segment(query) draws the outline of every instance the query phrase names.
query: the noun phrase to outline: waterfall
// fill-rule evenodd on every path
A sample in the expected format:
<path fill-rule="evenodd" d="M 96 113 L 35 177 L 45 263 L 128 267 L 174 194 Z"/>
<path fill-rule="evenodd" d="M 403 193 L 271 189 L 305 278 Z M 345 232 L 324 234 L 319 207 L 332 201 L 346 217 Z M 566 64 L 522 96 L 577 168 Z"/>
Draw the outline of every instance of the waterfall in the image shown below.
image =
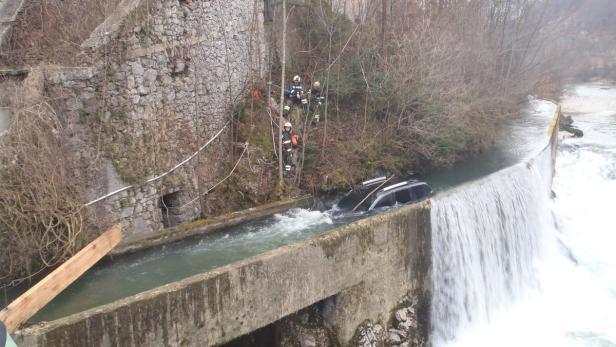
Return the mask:
<path fill-rule="evenodd" d="M 552 172 L 550 147 L 547 147 L 531 160 L 505 169 L 486 177 L 435 197 L 432 202 L 431 220 L 432 226 L 432 274 L 431 333 L 433 346 L 441 346 L 455 338 L 459 333 L 477 323 L 489 321 L 492 315 L 523 295 L 527 289 L 539 285 L 534 262 L 541 256 L 549 224 L 553 222 L 549 207 L 549 200 Z"/>

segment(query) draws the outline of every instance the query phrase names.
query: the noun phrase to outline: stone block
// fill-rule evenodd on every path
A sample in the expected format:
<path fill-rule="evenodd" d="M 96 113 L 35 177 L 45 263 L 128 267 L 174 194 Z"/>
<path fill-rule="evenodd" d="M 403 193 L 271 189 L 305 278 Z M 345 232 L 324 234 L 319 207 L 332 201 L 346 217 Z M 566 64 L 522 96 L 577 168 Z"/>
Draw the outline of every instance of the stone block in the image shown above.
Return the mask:
<path fill-rule="evenodd" d="M 149 89 L 142 85 L 140 85 L 137 89 L 138 94 L 142 96 L 144 96 L 148 94 L 149 93 Z"/>
<path fill-rule="evenodd" d="M 138 62 L 132 62 L 128 64 L 131 66 L 131 67 L 133 75 L 138 76 L 142 76 L 144 73 L 144 69 L 142 65 Z"/>

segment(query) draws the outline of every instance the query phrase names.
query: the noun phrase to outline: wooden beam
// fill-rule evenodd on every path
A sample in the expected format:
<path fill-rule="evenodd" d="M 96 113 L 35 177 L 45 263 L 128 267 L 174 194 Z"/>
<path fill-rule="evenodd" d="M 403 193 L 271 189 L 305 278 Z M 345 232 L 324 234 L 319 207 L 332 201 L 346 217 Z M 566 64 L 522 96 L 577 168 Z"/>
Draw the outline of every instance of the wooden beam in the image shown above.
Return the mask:
<path fill-rule="evenodd" d="M 6 76 L 11 77 L 15 77 L 24 76 L 28 74 L 30 70 L 23 68 L 8 68 L 0 67 L 0 77 L 4 77 Z"/>
<path fill-rule="evenodd" d="M 554 135 L 555 129 L 559 129 L 555 126 L 557 126 L 560 120 L 561 114 L 561 105 L 557 103 L 557 108 L 550 123 L 548 130 L 548 135 L 550 138 Z"/>
<path fill-rule="evenodd" d="M 122 237 L 122 228 L 120 224 L 116 224 L 72 257 L 15 300 L 0 312 L 0 320 L 4 322 L 9 332 L 13 332 L 17 327 L 31 317 L 95 264 L 105 255 L 119 243 Z"/>

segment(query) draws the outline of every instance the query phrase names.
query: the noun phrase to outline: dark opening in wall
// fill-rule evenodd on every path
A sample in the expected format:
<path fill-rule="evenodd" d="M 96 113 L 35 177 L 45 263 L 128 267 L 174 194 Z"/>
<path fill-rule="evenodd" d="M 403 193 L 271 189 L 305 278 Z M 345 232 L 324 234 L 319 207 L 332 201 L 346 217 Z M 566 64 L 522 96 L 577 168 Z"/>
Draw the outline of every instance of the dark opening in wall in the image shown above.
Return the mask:
<path fill-rule="evenodd" d="M 223 345 L 220 347 L 276 347 L 280 345 L 277 343 L 276 332 L 276 327 L 273 323 L 267 326 L 254 331 L 248 334 L 235 339 L 234 340 Z"/>
<path fill-rule="evenodd" d="M 316 303 L 264 327 L 256 330 L 246 335 L 237 338 L 225 344 L 220 347 L 276 347 L 299 346 L 340 347 L 338 341 L 333 330 L 333 326 L 335 318 L 335 295 Z"/>
<path fill-rule="evenodd" d="M 182 223 L 184 220 L 181 209 L 182 208 L 183 194 L 182 190 L 176 192 L 170 193 L 162 196 L 159 202 L 159 206 L 161 210 L 162 215 L 161 222 L 165 228 L 171 227 Z"/>

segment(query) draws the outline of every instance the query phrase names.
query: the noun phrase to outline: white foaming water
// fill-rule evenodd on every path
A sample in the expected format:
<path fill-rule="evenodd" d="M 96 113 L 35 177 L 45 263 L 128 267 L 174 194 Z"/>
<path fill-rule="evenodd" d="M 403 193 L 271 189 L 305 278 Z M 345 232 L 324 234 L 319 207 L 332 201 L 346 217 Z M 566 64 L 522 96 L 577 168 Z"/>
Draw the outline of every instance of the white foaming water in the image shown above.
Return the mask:
<path fill-rule="evenodd" d="M 562 109 L 571 114 L 597 115 L 601 116 L 606 115 L 612 115 L 616 113 L 616 98 L 614 97 L 616 90 L 613 86 L 591 85 L 579 85 L 566 89 L 564 98 L 561 103 Z"/>
<path fill-rule="evenodd" d="M 537 162 L 530 164 L 519 164 L 467 185 L 434 199 L 432 210 L 433 280 L 432 323 L 434 344 L 438 346 L 456 338 L 476 325 L 491 322 L 499 311 L 507 308 L 512 300 L 519 300 L 525 297 L 527 289 L 538 286 L 539 282 L 535 261 L 545 253 L 545 234 L 539 231 L 550 227 L 548 199 L 550 152 L 545 150 Z"/>
<path fill-rule="evenodd" d="M 274 217 L 275 221 L 271 227 L 273 229 L 285 230 L 285 232 L 295 232 L 307 229 L 316 225 L 325 224 L 331 224 L 334 222 L 328 212 L 323 212 L 316 210 L 310 210 L 298 208 L 295 208 L 283 214 L 276 214 Z"/>
<path fill-rule="evenodd" d="M 439 223 L 433 241 L 446 242 L 446 246 L 434 245 L 434 295 L 432 307 L 433 346 L 616 346 L 616 230 L 612 215 L 616 200 L 616 101 L 616 89 L 608 90 L 595 86 L 576 87 L 563 105 L 565 113 L 585 110 L 586 115 L 574 118 L 585 133 L 584 139 L 567 139 L 559 151 L 553 188 L 557 197 L 551 201 L 536 195 L 538 177 L 514 178 L 517 188 L 506 187 L 502 171 L 494 176 L 501 176 L 501 187 L 488 188 L 490 183 L 481 183 L 485 188 L 471 187 L 486 196 L 479 198 L 482 204 L 465 202 L 471 196 L 449 196 L 436 200 L 433 221 Z M 522 214 L 508 211 L 495 217 L 501 225 L 485 214 L 495 214 L 494 209 L 504 203 Z M 492 245 L 511 244 L 512 239 L 519 248 L 508 248 L 505 252 Z M 502 264 L 517 264 L 517 273 L 509 273 Z M 490 253 L 487 262 L 472 255 Z M 447 275 L 438 275 L 444 266 Z M 503 230 L 508 230 L 509 235 L 502 235 Z M 517 200 L 525 194 L 525 201 Z M 486 237 L 485 230 L 493 231 Z"/>

